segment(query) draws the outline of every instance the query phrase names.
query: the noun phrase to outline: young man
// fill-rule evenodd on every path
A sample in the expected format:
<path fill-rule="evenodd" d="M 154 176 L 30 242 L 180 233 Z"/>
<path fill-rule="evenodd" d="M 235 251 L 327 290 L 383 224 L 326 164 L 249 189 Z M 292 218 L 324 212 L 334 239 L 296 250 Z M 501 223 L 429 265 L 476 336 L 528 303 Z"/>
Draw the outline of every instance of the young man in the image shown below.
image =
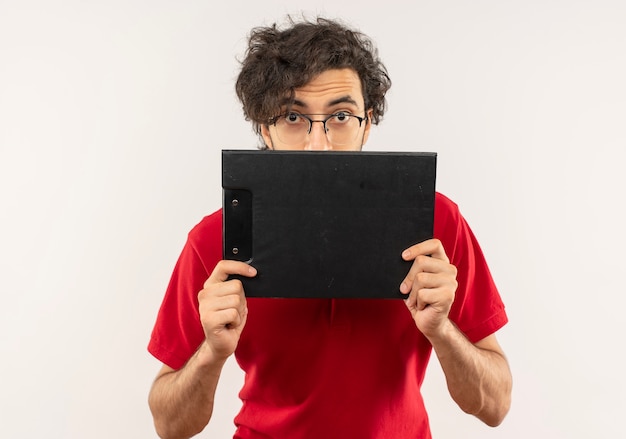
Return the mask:
<path fill-rule="evenodd" d="M 221 210 L 204 218 L 190 233 L 164 298 L 148 349 L 163 365 L 150 392 L 149 402 L 157 431 L 162 438 L 190 437 L 201 431 L 211 419 L 215 391 L 223 365 L 233 352 L 246 375 L 240 396 L 244 405 L 235 419 L 237 438 L 430 438 L 430 429 L 420 390 L 432 348 L 441 363 L 451 396 L 462 409 L 494 427 L 502 421 L 510 406 L 511 377 L 506 360 L 494 333 L 508 321 L 503 305 L 476 239 L 455 204 L 437 193 L 434 238 L 398 252 L 413 264 L 404 279 L 398 279 L 398 287 L 407 300 L 268 299 L 246 298 L 240 280 L 228 280 L 230 275 L 256 276 L 256 269 L 242 262 L 222 260 Z M 264 148 L 276 150 L 360 150 L 367 140 L 371 127 L 380 121 L 385 111 L 385 94 L 391 83 L 369 38 L 334 21 L 319 19 L 311 22 L 291 22 L 287 28 L 270 27 L 253 29 L 236 88 L 245 113 L 264 142 Z"/>

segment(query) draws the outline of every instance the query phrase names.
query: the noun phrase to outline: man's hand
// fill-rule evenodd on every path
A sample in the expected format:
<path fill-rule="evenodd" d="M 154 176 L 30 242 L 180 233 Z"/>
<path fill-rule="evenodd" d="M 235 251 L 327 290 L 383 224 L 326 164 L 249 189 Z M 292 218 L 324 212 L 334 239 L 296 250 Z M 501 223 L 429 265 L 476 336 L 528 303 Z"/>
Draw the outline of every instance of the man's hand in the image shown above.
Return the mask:
<path fill-rule="evenodd" d="M 431 239 L 414 245 L 402 252 L 402 259 L 413 262 L 412 266 L 400 287 L 401 293 L 409 295 L 405 302 L 412 315 L 419 330 L 429 339 L 441 336 L 448 323 L 448 315 L 453 302 L 458 284 L 456 279 L 457 271 L 456 267 L 451 264 L 440 241 L 436 239 Z"/>
<path fill-rule="evenodd" d="M 149 401 L 156 429 L 160 437 L 193 437 L 204 429 L 212 416 L 215 393 L 222 368 L 227 358 L 234 352 L 247 319 L 247 305 L 241 280 L 228 280 L 230 275 L 255 276 L 257 270 L 243 262 L 222 260 L 218 263 L 198 294 L 200 319 L 206 338 L 196 352 L 182 368 L 175 370 L 164 364 L 152 386 Z"/>
<path fill-rule="evenodd" d="M 248 309 L 242 283 L 237 279 L 228 280 L 229 276 L 235 274 L 250 277 L 256 276 L 256 269 L 243 262 L 228 260 L 223 260 L 218 263 L 198 295 L 200 318 L 204 331 L 207 344 L 215 359 L 224 360 L 233 353 L 238 343 L 240 335 L 246 323 Z"/>

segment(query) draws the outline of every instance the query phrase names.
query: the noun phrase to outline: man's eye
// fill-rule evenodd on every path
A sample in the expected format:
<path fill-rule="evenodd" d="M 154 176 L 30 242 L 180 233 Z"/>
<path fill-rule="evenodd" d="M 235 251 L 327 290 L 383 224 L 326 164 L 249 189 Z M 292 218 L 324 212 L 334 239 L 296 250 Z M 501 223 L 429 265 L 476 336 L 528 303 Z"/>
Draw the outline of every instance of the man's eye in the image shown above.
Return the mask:
<path fill-rule="evenodd" d="M 297 113 L 287 113 L 285 116 L 285 121 L 289 123 L 294 124 L 301 122 L 303 120 L 301 115 Z"/>
<path fill-rule="evenodd" d="M 339 123 L 346 122 L 350 119 L 350 114 L 346 112 L 338 112 L 333 115 L 333 119 L 334 121 Z"/>

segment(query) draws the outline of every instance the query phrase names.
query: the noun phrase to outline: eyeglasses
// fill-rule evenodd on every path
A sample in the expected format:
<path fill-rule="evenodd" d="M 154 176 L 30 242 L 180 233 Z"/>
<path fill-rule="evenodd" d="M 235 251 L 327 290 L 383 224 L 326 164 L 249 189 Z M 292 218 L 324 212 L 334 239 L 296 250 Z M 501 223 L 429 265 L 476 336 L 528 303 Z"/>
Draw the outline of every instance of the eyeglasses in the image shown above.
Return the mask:
<path fill-rule="evenodd" d="M 351 144 L 357 138 L 362 122 L 367 120 L 367 116 L 361 117 L 345 112 L 338 112 L 330 115 L 322 114 L 316 114 L 306 115 L 295 112 L 290 112 L 276 116 L 270 119 L 269 123 L 275 126 L 278 139 L 282 142 L 289 145 L 303 144 L 310 133 L 314 122 L 322 123 L 329 142 L 335 145 L 342 145 Z M 308 116 L 327 116 L 323 119 L 315 120 Z"/>

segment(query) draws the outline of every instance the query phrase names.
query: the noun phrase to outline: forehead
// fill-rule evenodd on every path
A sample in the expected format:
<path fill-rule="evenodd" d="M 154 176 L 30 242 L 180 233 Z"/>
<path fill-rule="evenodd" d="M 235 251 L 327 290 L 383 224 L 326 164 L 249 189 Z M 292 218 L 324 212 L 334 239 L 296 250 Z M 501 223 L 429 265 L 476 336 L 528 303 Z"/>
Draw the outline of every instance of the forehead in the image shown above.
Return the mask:
<path fill-rule="evenodd" d="M 363 96 L 361 82 L 357 73 L 351 69 L 332 69 L 321 73 L 302 87 L 295 89 L 295 100 L 294 104 L 305 107 L 320 106 L 330 106 L 342 103 L 351 103 L 359 107 L 363 107 Z"/>

